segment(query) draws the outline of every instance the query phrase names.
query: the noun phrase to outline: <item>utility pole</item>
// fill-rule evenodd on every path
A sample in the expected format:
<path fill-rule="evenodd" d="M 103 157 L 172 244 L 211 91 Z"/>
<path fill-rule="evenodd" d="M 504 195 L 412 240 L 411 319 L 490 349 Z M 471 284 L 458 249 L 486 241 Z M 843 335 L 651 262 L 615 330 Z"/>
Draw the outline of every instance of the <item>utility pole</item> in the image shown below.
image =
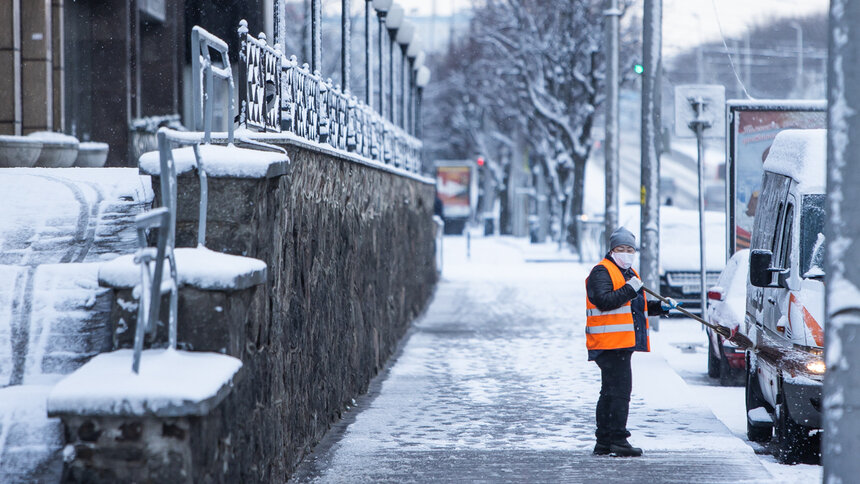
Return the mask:
<path fill-rule="evenodd" d="M 659 288 L 659 180 L 660 166 L 659 139 L 661 127 L 661 92 L 660 73 L 662 69 L 661 55 L 662 41 L 662 0 L 645 0 L 643 22 L 643 65 L 641 105 L 641 180 L 640 193 L 641 213 L 640 270 L 643 282 L 651 288 Z M 654 319 L 653 330 L 659 330 L 659 321 Z"/>
<path fill-rule="evenodd" d="M 366 89 L 365 96 L 365 103 L 368 108 L 373 108 L 372 97 L 373 90 L 372 75 L 372 63 L 371 18 L 373 14 L 373 9 L 372 0 L 366 0 L 365 3 L 365 85 Z"/>
<path fill-rule="evenodd" d="M 609 251 L 609 238 L 618 225 L 619 148 L 619 17 L 621 13 L 618 7 L 618 0 L 606 0 L 606 8 L 604 12 L 606 36 L 607 79 L 606 84 L 607 94 L 604 148 L 605 166 L 605 185 L 604 248 Z"/>
<path fill-rule="evenodd" d="M 860 220 L 856 215 L 856 207 L 860 200 L 860 172 L 857 168 L 860 164 L 860 96 L 856 86 L 860 79 L 860 3 L 853 0 L 831 0 L 829 21 L 828 92 L 827 218 L 826 239 L 826 340 L 825 353 L 826 369 L 822 401 L 824 425 L 821 454 L 824 467 L 823 482 L 854 482 L 860 474 L 860 442 L 857 438 L 860 426 L 856 413 L 860 402 L 860 348 L 855 343 L 860 340 L 860 301 L 854 296 L 860 287 L 860 274 L 850 262 L 850 256 L 860 251 Z"/>

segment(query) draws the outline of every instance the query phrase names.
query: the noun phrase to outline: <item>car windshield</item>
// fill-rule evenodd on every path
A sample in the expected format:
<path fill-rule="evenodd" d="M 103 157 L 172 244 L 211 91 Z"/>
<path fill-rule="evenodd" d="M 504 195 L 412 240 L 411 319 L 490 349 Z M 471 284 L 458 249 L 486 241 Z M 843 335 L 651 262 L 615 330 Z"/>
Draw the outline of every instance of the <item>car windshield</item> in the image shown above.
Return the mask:
<path fill-rule="evenodd" d="M 804 278 L 820 278 L 824 276 L 824 261 L 825 239 L 824 235 L 825 213 L 825 195 L 821 194 L 803 195 L 800 228 L 800 251 L 801 273 Z"/>

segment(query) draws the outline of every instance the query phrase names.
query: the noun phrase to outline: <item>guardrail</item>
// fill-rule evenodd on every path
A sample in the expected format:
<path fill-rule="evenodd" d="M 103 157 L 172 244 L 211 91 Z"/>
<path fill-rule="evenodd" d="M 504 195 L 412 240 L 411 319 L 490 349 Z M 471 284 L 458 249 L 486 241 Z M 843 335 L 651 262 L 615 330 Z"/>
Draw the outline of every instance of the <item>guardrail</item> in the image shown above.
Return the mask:
<path fill-rule="evenodd" d="M 295 55 L 288 58 L 276 47 L 268 46 L 264 33 L 256 37 L 249 34 L 247 21 L 242 20 L 238 29 L 240 44 L 240 123 L 249 128 L 264 132 L 287 132 L 309 141 L 328 144 L 341 151 L 353 153 L 412 172 L 421 172 L 422 142 L 385 118 L 355 97 L 343 92 L 329 80 L 324 80 L 318 72 L 311 72 L 307 64 L 299 65 Z M 281 69 L 281 76 L 275 76 L 273 69 Z"/>

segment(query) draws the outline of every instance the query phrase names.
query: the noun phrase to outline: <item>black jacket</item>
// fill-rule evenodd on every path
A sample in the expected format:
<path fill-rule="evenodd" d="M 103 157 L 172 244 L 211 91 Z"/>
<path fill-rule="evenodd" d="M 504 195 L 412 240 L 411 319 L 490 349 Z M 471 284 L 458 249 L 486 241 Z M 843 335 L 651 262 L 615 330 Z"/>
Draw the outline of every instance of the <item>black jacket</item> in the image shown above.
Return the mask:
<path fill-rule="evenodd" d="M 642 289 L 637 292 L 633 290 L 631 286 L 625 285 L 619 289 L 615 290 L 609 273 L 606 268 L 598 263 L 592 270 L 587 280 L 586 289 L 589 300 L 599 309 L 603 311 L 619 308 L 631 300 L 634 323 L 636 345 L 623 351 L 647 351 L 647 332 L 644 315 L 645 301 L 644 293 Z M 648 315 L 653 316 L 659 316 L 667 314 L 662 309 L 660 300 L 650 300 L 648 304 Z M 618 267 L 625 279 L 628 280 L 636 275 L 632 269 L 622 269 Z M 589 350 L 589 360 L 595 359 L 603 350 Z M 611 254 L 607 253 L 605 258 L 614 264 Z"/>

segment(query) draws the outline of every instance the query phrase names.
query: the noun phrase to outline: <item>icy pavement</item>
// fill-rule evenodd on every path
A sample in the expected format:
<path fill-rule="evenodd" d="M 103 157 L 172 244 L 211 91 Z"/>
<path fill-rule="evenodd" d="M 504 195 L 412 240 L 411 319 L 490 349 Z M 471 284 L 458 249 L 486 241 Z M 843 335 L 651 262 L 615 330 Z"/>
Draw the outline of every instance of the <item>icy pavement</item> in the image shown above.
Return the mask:
<path fill-rule="evenodd" d="M 445 271 L 428 312 L 418 320 L 392 365 L 374 381 L 370 390 L 304 461 L 295 475 L 294 482 L 775 482 L 821 480 L 814 466 L 780 466 L 785 472 L 770 472 L 742 435 L 719 420 L 705 400 L 712 398 L 684 381 L 661 353 L 675 347 L 658 342 L 664 335 L 653 335 L 655 352 L 633 356 L 634 384 L 629 423 L 632 444 L 644 448 L 644 457 L 631 459 L 593 456 L 594 409 L 599 389 L 599 372 L 595 364 L 587 362 L 584 340 L 584 280 L 591 265 L 566 262 L 525 263 L 522 241 L 472 238 L 471 257 L 467 262 L 464 238 L 450 237 L 445 240 Z"/>
<path fill-rule="evenodd" d="M 97 353 L 110 347 L 111 337 L 106 322 L 110 307 L 107 291 L 98 285 L 98 263 L 131 252 L 136 246 L 136 234 L 133 221 L 153 200 L 149 177 L 140 177 L 136 169 L 75 168 L 59 169 L 20 169 L 0 168 L 0 191 L 3 195 L 3 207 L 0 211 L 0 482 L 57 482 L 61 468 L 62 427 L 58 419 L 47 419 L 45 400 L 54 383 Z"/>

